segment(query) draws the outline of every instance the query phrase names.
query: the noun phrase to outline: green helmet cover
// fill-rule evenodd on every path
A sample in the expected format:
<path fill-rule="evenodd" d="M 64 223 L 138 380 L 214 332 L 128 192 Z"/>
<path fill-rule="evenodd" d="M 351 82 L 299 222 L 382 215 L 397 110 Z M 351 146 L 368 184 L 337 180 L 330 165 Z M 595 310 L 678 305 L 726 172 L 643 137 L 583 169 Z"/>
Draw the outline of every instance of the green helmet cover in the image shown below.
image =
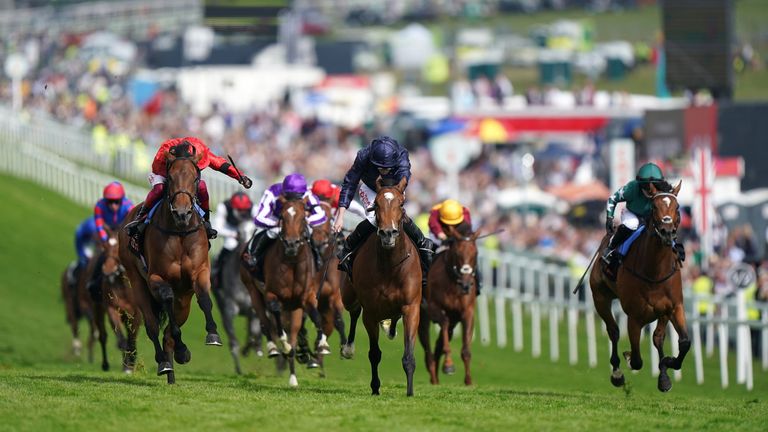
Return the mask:
<path fill-rule="evenodd" d="M 663 181 L 664 177 L 662 171 L 656 164 L 652 163 L 647 163 L 641 166 L 636 177 L 636 181 L 644 182 Z"/>

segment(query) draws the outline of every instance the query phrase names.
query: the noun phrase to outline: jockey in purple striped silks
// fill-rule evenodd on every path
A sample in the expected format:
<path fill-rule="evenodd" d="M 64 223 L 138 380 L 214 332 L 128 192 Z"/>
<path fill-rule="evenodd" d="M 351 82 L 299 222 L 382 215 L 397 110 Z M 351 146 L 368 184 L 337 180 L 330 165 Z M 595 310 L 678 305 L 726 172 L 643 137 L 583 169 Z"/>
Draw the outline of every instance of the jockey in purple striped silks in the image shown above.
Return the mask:
<path fill-rule="evenodd" d="M 285 177 L 282 183 L 275 183 L 266 190 L 262 197 L 254 220 L 257 230 L 248 246 L 244 259 L 249 266 L 255 270 L 256 278 L 260 281 L 264 282 L 263 271 L 264 256 L 268 248 L 280 234 L 279 220 L 279 204 L 278 197 L 282 195 L 288 199 L 306 199 L 310 209 L 306 217 L 310 229 L 315 226 L 323 224 L 326 220 L 326 215 L 313 193 L 309 190 L 305 177 L 297 172 Z M 313 248 L 313 252 L 317 264 L 319 254 Z"/>

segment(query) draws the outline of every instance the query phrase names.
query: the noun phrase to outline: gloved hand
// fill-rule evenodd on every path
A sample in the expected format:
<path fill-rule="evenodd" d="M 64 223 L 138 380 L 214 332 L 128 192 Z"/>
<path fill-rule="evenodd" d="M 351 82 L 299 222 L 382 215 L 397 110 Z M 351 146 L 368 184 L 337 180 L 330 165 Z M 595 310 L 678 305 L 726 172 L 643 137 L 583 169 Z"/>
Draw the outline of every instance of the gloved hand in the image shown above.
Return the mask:
<path fill-rule="evenodd" d="M 251 187 L 253 183 L 251 179 L 244 175 L 242 175 L 240 181 L 241 184 L 247 189 L 251 188 Z"/>
<path fill-rule="evenodd" d="M 614 230 L 614 221 L 613 217 L 608 216 L 606 219 L 606 225 L 605 225 L 607 233 L 609 234 L 613 234 Z"/>

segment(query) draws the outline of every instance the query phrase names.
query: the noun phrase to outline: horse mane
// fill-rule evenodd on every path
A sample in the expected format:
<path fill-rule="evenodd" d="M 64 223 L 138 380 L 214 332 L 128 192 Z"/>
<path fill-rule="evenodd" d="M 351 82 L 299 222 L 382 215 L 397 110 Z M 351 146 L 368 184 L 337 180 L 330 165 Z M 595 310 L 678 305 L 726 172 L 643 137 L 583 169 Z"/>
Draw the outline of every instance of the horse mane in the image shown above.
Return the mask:
<path fill-rule="evenodd" d="M 386 187 L 393 187 L 397 185 L 399 181 L 393 178 L 384 178 L 382 177 L 380 182 L 381 186 Z"/>
<path fill-rule="evenodd" d="M 191 158 L 195 156 L 196 150 L 192 144 L 185 140 L 178 144 L 173 146 L 169 150 L 170 154 L 177 158 Z"/>

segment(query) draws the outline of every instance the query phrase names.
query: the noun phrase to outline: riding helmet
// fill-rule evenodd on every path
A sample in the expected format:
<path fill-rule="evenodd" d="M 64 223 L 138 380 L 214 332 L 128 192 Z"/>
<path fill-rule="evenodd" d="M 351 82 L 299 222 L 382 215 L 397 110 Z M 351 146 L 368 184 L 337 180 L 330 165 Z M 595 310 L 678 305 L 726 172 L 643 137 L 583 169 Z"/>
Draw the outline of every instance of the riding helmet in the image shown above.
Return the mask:
<path fill-rule="evenodd" d="M 125 193 L 124 188 L 121 183 L 116 181 L 110 183 L 104 188 L 103 193 L 103 198 L 109 200 L 121 200 L 125 197 Z"/>
<path fill-rule="evenodd" d="M 243 192 L 236 192 L 232 197 L 230 201 L 231 205 L 234 210 L 244 211 L 252 209 L 253 204 L 251 200 L 247 194 Z"/>
<path fill-rule="evenodd" d="M 379 168 L 391 168 L 397 165 L 398 161 L 398 153 L 399 145 L 397 141 L 387 136 L 383 136 L 373 140 L 371 144 L 371 149 L 370 160 L 372 164 Z"/>
<path fill-rule="evenodd" d="M 296 173 L 292 173 L 285 177 L 282 184 L 282 193 L 286 195 L 303 195 L 307 190 L 307 183 L 305 178 L 302 174 Z"/>
<path fill-rule="evenodd" d="M 325 179 L 321 179 L 315 181 L 312 186 L 312 192 L 318 197 L 325 199 L 331 199 L 333 194 L 333 185 L 329 180 Z"/>
<path fill-rule="evenodd" d="M 663 174 L 660 168 L 656 164 L 652 163 L 646 163 L 640 168 L 636 177 L 636 180 L 640 182 L 646 183 L 662 181 L 664 180 Z"/>
<path fill-rule="evenodd" d="M 439 217 L 440 221 L 448 225 L 456 225 L 464 221 L 464 214 L 463 207 L 457 200 L 449 199 L 444 201 L 440 207 L 439 212 Z"/>

